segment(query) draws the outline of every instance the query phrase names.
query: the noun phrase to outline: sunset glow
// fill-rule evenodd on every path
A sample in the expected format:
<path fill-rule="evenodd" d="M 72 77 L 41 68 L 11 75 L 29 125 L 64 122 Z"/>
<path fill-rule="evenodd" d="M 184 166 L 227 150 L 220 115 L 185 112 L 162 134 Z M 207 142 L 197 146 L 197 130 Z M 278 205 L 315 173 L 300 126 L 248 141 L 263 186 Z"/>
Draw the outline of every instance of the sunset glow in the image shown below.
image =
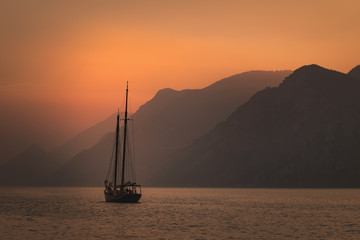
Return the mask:
<path fill-rule="evenodd" d="M 35 142 L 43 144 L 45 148 L 52 148 L 84 129 L 111 115 L 123 101 L 125 82 L 129 81 L 131 93 L 131 104 L 133 112 L 150 98 L 160 89 L 168 87 L 180 90 L 186 88 L 202 88 L 224 77 L 250 70 L 293 70 L 303 65 L 315 63 L 338 71 L 347 72 L 360 62 L 360 19 L 358 13 L 360 2 L 356 0 L 338 1 L 161 1 L 51 1 L 40 0 L 30 1 L 21 0 L 12 1 L 0 2 L 1 30 L 0 83 L 1 113 L 4 117 L 0 126 L 5 135 L 21 126 L 25 127 Z M 39 126 L 38 136 L 33 136 L 34 126 Z M 56 133 L 57 137 L 48 141 Z"/>

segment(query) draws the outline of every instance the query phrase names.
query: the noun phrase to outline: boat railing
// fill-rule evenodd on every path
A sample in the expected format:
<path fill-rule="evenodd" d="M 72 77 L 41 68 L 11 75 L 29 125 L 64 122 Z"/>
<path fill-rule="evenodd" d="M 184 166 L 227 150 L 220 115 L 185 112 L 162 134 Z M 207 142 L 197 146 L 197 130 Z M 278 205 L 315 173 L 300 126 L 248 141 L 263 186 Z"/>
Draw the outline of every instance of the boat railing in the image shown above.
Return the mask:
<path fill-rule="evenodd" d="M 143 194 L 142 193 L 141 185 L 131 184 L 128 185 L 117 185 L 115 188 L 115 190 L 120 191 L 131 193 Z"/>

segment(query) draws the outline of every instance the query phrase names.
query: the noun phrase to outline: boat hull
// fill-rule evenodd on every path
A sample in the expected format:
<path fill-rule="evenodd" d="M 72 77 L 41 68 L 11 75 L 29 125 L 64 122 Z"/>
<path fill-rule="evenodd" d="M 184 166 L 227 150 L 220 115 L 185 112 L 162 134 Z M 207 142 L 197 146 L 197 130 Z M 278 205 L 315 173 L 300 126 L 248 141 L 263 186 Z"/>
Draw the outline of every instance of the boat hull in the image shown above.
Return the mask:
<path fill-rule="evenodd" d="M 140 199 L 142 195 L 142 194 L 135 193 L 125 194 L 113 194 L 105 193 L 105 198 L 106 202 L 111 202 L 128 203 L 137 203 Z"/>

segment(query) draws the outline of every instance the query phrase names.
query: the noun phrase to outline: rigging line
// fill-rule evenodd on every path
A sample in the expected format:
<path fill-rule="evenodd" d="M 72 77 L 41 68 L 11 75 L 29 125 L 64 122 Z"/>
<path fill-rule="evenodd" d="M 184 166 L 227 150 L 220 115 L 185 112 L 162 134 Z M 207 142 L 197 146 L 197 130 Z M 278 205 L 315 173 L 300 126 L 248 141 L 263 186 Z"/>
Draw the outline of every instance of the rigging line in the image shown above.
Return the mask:
<path fill-rule="evenodd" d="M 134 169 L 133 172 L 134 178 L 134 182 L 136 182 L 136 165 L 135 150 L 135 136 L 134 132 L 135 126 L 133 125 L 135 125 L 134 121 L 136 120 L 133 120 L 132 123 L 132 139 L 133 145 L 132 143 L 133 148 L 132 146 L 133 152 L 132 150 L 133 160 L 133 165 Z"/>
<path fill-rule="evenodd" d="M 128 163 L 127 173 L 128 173 L 130 181 L 133 181 L 134 180 L 134 176 L 133 171 L 134 173 L 133 164 L 133 160 L 132 151 L 133 153 L 132 146 L 132 145 L 129 140 L 128 142 L 128 146 L 129 152 L 128 151 L 129 159 L 130 159 Z"/>
<path fill-rule="evenodd" d="M 112 151 L 110 162 L 108 169 L 107 175 L 106 176 L 107 180 L 109 180 L 111 176 L 110 177 L 110 173 L 112 168 L 113 159 L 114 155 L 114 151 L 116 142 L 114 140 Z M 116 139 L 116 136 L 115 137 Z"/>
<path fill-rule="evenodd" d="M 133 165 L 134 161 L 133 154 L 133 146 L 132 142 L 133 138 L 132 138 L 129 133 L 128 138 L 127 144 L 129 160 L 128 162 L 127 173 L 129 176 L 130 181 L 134 182 L 135 181 L 134 176 L 134 170 Z M 129 128 L 133 127 L 132 126 L 132 124 L 130 124 Z"/>
<path fill-rule="evenodd" d="M 118 147 L 119 157 L 118 155 L 119 161 L 120 162 L 122 162 L 122 156 L 121 152 L 123 151 L 123 147 L 122 140 L 123 142 L 122 132 L 123 128 L 120 128 L 119 131 Z M 122 170 L 122 164 L 118 164 L 118 170 L 120 171 L 117 171 L 117 178 Z M 120 119 L 121 119 L 121 115 L 122 113 L 119 114 Z"/>
<path fill-rule="evenodd" d="M 132 139 L 131 144 L 132 142 L 131 150 L 132 148 L 131 157 L 132 157 L 131 160 L 131 170 L 132 178 L 133 182 L 136 182 L 136 172 L 135 163 L 136 163 L 135 159 L 135 155 L 134 152 L 135 154 L 134 143 L 134 137 L 132 137 Z"/>
<path fill-rule="evenodd" d="M 131 144 L 132 145 L 130 141 L 129 140 L 130 136 L 126 139 L 128 139 L 127 143 L 128 155 L 129 157 L 128 158 L 129 160 L 127 166 L 128 164 L 126 171 L 128 176 L 128 180 L 132 181 L 133 179 L 133 161 L 131 153 L 132 153 L 132 148 Z"/>

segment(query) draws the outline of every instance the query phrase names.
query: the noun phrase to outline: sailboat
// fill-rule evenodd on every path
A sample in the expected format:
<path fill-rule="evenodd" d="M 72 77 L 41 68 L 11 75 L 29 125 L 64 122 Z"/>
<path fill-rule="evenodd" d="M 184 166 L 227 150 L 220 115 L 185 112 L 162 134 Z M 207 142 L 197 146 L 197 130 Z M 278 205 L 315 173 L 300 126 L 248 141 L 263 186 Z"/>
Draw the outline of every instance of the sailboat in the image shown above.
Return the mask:
<path fill-rule="evenodd" d="M 105 186 L 104 194 L 106 202 L 134 203 L 138 202 L 142 195 L 141 189 L 141 185 L 136 184 L 135 179 L 135 171 L 133 162 L 129 161 L 131 156 L 130 154 L 126 154 L 130 148 L 128 136 L 128 118 L 128 114 L 127 110 L 128 106 L 128 83 L 126 89 L 126 94 L 125 113 L 123 130 L 122 143 L 121 143 L 119 135 L 119 120 L 120 122 L 119 114 L 119 110 L 117 116 L 116 130 L 115 147 L 115 157 L 113 162 L 114 154 L 111 159 L 108 173 L 104 182 Z M 121 163 L 121 182 L 118 184 L 119 166 L 119 162 Z M 119 160 L 120 156 L 120 151 L 122 156 L 121 162 Z M 121 145 L 122 145 L 122 149 L 119 149 Z"/>

